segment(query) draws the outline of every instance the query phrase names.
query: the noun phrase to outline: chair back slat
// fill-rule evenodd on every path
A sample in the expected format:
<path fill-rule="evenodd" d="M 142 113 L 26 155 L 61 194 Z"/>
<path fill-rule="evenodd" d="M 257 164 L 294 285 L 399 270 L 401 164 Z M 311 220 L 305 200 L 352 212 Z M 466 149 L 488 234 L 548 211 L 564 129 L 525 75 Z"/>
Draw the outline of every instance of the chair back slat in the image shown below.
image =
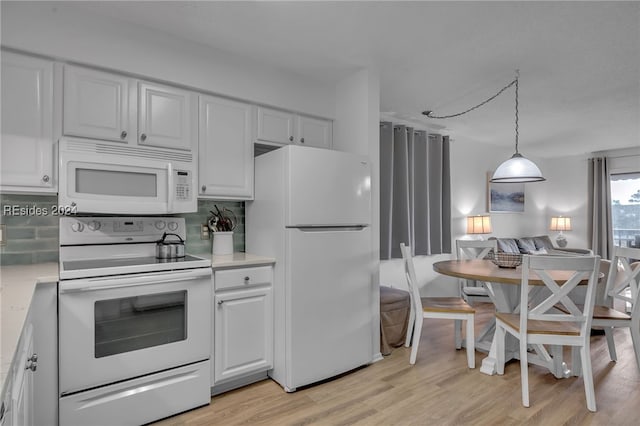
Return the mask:
<path fill-rule="evenodd" d="M 416 312 L 422 312 L 422 305 L 421 298 L 417 284 L 417 281 L 413 259 L 411 252 L 411 247 L 401 243 L 400 246 L 404 264 L 405 274 L 410 292 L 411 302 L 414 306 Z"/>
<path fill-rule="evenodd" d="M 533 309 L 529 310 L 531 314 L 544 314 L 560 302 L 573 316 L 581 316 L 582 312 L 568 296 L 571 291 L 579 284 L 581 280 L 588 278 L 588 271 L 577 271 L 564 283 L 560 286 L 553 280 L 545 270 L 537 270 L 536 273 L 543 281 L 548 288 L 552 290 L 551 295 Z"/>
<path fill-rule="evenodd" d="M 466 260 L 483 259 L 487 257 L 492 250 L 495 254 L 497 251 L 497 240 L 456 240 L 456 256 L 458 260 Z M 460 279 L 460 289 L 462 292 L 464 287 L 473 287 L 477 285 L 482 285 L 481 283 L 474 280 Z"/>
<path fill-rule="evenodd" d="M 497 251 L 497 240 L 456 240 L 456 255 L 458 260 L 471 259 L 481 259 L 486 258 L 491 250 Z"/>
<path fill-rule="evenodd" d="M 584 257 L 568 256 L 523 255 L 522 271 L 521 309 L 527 309 L 527 312 L 520 315 L 520 329 L 526 331 L 528 320 L 539 320 L 555 322 L 572 322 L 581 327 L 580 335 L 585 336 L 589 331 L 595 298 L 595 289 L 599 272 L 600 256 L 594 256 Z M 581 308 L 569 298 L 570 294 L 584 279 L 588 280 L 584 304 Z M 533 291 L 529 282 L 533 272 L 542 281 L 549 294 L 541 300 L 535 297 L 542 293 L 540 287 Z M 551 271 L 566 271 L 571 273 L 561 281 L 556 281 L 551 275 Z M 563 313 L 553 307 L 559 304 L 565 306 L 569 313 Z"/>
<path fill-rule="evenodd" d="M 640 262 L 634 262 L 630 261 L 640 259 L 640 248 L 634 248 L 620 247 L 616 246 L 614 248 L 611 266 L 606 285 L 605 293 L 605 297 L 611 300 L 617 299 L 635 306 L 640 290 Z"/>

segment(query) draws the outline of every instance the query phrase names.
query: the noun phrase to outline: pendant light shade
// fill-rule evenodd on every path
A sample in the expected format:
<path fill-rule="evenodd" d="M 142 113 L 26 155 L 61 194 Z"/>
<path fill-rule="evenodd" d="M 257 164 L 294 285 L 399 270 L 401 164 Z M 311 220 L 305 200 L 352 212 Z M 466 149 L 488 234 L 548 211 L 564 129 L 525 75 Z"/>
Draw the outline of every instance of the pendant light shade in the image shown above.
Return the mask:
<path fill-rule="evenodd" d="M 491 178 L 491 182 L 502 183 L 537 182 L 545 180 L 539 168 L 531 161 L 524 157 L 519 153 L 515 153 L 511 158 L 503 162 L 496 170 Z"/>

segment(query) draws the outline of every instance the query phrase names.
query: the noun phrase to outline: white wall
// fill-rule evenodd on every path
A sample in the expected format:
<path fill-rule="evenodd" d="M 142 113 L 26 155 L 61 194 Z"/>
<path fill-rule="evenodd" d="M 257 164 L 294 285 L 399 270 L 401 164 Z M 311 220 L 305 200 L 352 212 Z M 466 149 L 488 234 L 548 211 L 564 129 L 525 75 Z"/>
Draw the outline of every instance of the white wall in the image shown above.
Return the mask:
<path fill-rule="evenodd" d="M 379 76 L 376 70 L 370 69 L 358 71 L 340 81 L 336 86 L 336 120 L 334 124 L 334 149 L 361 154 L 368 156 L 371 166 L 372 207 L 371 228 L 372 237 L 371 254 L 371 264 L 372 310 L 374 314 L 372 320 L 372 351 L 375 359 L 381 359 L 380 351 L 379 314 L 379 252 L 380 236 L 379 177 L 379 126 L 380 92 Z"/>
<path fill-rule="evenodd" d="M 566 216 L 572 218 L 572 231 L 563 232 L 568 242 L 567 247 L 588 248 L 590 244 L 587 231 L 587 207 L 588 191 L 587 184 L 588 178 L 587 155 L 546 159 L 538 163 L 544 175 L 547 180 L 536 186 L 536 192 L 532 191 L 530 199 L 535 206 L 535 213 L 538 219 L 528 224 L 527 235 L 538 235 L 545 234 L 549 235 L 554 243 L 558 233 L 549 229 L 551 216 Z"/>
<path fill-rule="evenodd" d="M 89 15 L 71 2 L 67 5 L 56 4 L 55 8 L 45 2 L 2 2 L 1 31 L 2 45 L 63 60 L 92 65 L 177 84 L 253 102 L 271 105 L 333 119 L 335 105 L 333 87 L 272 67 L 200 44 L 110 18 Z"/>

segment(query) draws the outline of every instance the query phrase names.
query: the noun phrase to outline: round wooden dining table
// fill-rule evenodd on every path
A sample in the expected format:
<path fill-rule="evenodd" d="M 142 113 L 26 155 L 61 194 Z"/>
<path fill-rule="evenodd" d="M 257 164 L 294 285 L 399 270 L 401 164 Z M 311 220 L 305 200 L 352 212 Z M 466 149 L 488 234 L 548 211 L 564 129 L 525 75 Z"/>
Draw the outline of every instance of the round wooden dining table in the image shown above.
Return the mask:
<path fill-rule="evenodd" d="M 433 270 L 441 274 L 466 279 L 480 281 L 507 284 L 520 285 L 522 276 L 521 267 L 513 268 L 505 268 L 499 267 L 489 260 L 479 260 L 456 260 L 440 261 L 433 264 Z M 569 279 L 573 273 L 572 271 L 550 271 L 550 277 L 560 283 L 562 283 Z M 534 272 L 532 271 L 529 277 L 529 285 L 544 285 Z M 585 280 L 579 284 L 586 284 L 588 280 Z"/>
<path fill-rule="evenodd" d="M 481 282 L 487 288 L 487 292 L 497 311 L 511 313 L 518 311 L 520 299 L 520 287 L 522 276 L 521 266 L 514 268 L 503 268 L 499 267 L 489 260 L 477 260 L 454 260 L 440 261 L 433 264 L 433 270 L 444 275 Z M 493 318 L 478 335 L 475 348 L 489 352 L 488 356 L 482 361 L 481 372 L 490 375 L 495 374 L 497 363 L 495 346 L 493 339 L 495 328 L 495 318 Z M 553 363 L 544 362 L 540 365 L 546 366 L 557 378 L 568 377 L 571 373 L 562 359 L 562 347 L 552 347 Z M 572 276 L 572 271 L 547 271 L 552 278 L 560 283 L 567 281 Z M 514 338 L 507 346 L 506 360 L 520 357 L 517 347 L 517 342 Z M 529 284 L 543 286 L 541 279 L 532 271 L 529 277 Z M 586 284 L 588 280 L 584 280 L 579 284 Z M 600 277 L 604 276 L 601 272 Z"/>

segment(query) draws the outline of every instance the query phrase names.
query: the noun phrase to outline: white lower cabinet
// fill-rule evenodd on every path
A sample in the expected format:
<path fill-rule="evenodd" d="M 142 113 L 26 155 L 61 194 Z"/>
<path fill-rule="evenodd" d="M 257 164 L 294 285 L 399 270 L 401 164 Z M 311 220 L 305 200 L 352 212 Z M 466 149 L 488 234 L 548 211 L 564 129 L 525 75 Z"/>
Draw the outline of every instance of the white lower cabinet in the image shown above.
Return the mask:
<path fill-rule="evenodd" d="M 271 266 L 261 266 L 259 267 L 230 269 L 214 271 L 214 289 L 213 308 L 214 312 L 213 365 L 212 381 L 213 386 L 249 376 L 255 373 L 265 372 L 273 367 L 273 307 L 272 284 L 273 270 Z"/>
<path fill-rule="evenodd" d="M 2 397 L 3 411 L 2 426 L 57 425 L 57 369 L 58 365 L 56 345 L 57 335 L 57 320 L 56 283 L 40 283 L 36 285 L 34 294 L 18 343 L 7 379 L 6 394 Z"/>
<path fill-rule="evenodd" d="M 33 324 L 27 323 L 23 331 L 17 353 L 17 362 L 15 366 L 11 394 L 11 424 L 16 426 L 21 425 L 34 425 L 34 411 L 35 407 L 34 392 L 34 373 L 37 368 L 37 354 L 34 353 L 33 330 Z"/>

